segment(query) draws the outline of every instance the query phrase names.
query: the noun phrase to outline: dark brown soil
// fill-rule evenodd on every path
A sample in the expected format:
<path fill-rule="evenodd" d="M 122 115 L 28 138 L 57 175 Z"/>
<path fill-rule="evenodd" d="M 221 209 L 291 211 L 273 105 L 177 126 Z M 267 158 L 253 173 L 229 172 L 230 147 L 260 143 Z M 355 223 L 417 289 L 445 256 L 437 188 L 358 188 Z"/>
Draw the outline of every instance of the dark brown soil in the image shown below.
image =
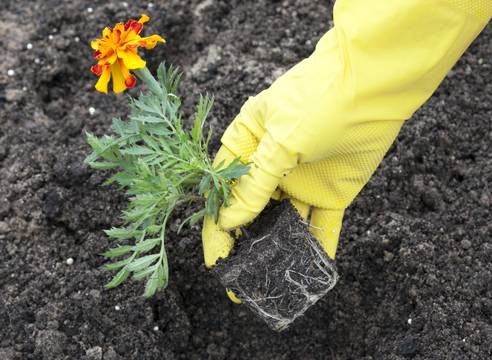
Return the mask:
<path fill-rule="evenodd" d="M 322 0 L 154 0 L 151 10 L 141 1 L 75 0 L 1 0 L 0 9 L 0 195 L 0 359 L 188 359 L 490 359 L 492 352 L 492 161 L 489 150 L 492 139 L 492 30 L 490 25 L 474 43 L 428 103 L 408 122 L 374 177 L 346 213 L 337 260 L 340 279 L 336 287 L 284 333 L 276 334 L 246 308 L 229 302 L 220 283 L 204 269 L 199 227 L 169 237 L 170 287 L 151 301 L 144 301 L 140 284 L 129 284 L 117 290 L 105 291 L 102 286 L 111 276 L 99 267 L 105 262 L 99 254 L 110 245 L 102 230 L 117 224 L 125 200 L 116 189 L 100 187 L 105 175 L 85 168 L 81 163 L 88 151 L 83 135 L 85 130 L 101 135 L 108 130 L 111 117 L 126 112 L 124 97 L 99 95 L 92 89 L 96 78 L 88 71 L 92 62 L 89 43 L 105 25 L 147 12 L 153 18 L 145 33 L 157 32 L 168 37 L 169 43 L 146 55 L 152 70 L 163 58 L 182 67 L 186 73 L 182 91 L 189 106 L 200 91 L 216 94 L 212 123 L 215 130 L 212 152 L 217 148 L 220 134 L 247 98 L 264 88 L 277 76 L 311 52 L 316 41 L 330 26 L 330 2 Z"/>
<path fill-rule="evenodd" d="M 214 268 L 213 272 L 219 279 L 224 287 L 230 290 L 247 306 L 270 326 L 274 331 L 284 331 L 300 316 L 324 296 L 335 286 L 338 278 L 335 265 L 323 250 L 318 242 L 309 232 L 309 228 L 287 199 L 279 203 L 273 201 L 252 224 L 242 230 L 243 234 L 236 242 L 236 248 L 233 254 Z"/>

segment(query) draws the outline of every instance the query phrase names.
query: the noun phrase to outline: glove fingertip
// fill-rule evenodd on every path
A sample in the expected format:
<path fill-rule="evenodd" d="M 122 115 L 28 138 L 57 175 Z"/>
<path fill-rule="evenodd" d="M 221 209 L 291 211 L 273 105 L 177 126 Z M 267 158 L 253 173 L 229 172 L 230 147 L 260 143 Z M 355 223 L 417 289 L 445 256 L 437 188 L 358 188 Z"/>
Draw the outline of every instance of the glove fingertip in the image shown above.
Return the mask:
<path fill-rule="evenodd" d="M 219 214 L 218 225 L 221 230 L 228 231 L 232 230 L 250 222 L 257 216 L 257 213 L 254 213 L 243 208 L 238 205 L 232 205 L 226 208 L 222 208 Z"/>
<path fill-rule="evenodd" d="M 325 251 L 331 259 L 335 259 L 341 229 L 344 210 L 336 209 L 321 209 L 317 208 L 313 210 L 311 218 L 311 232 L 318 240 Z"/>
<path fill-rule="evenodd" d="M 234 238 L 226 232 L 223 231 L 218 227 L 213 218 L 205 217 L 202 232 L 202 240 L 205 266 L 208 268 L 214 267 L 219 259 L 223 258 L 223 259 L 227 258 L 234 245 Z"/>
<path fill-rule="evenodd" d="M 242 304 L 241 300 L 238 298 L 237 297 L 234 292 L 228 289 L 226 289 L 226 292 L 230 300 L 234 303 L 240 305 L 238 304 Z"/>

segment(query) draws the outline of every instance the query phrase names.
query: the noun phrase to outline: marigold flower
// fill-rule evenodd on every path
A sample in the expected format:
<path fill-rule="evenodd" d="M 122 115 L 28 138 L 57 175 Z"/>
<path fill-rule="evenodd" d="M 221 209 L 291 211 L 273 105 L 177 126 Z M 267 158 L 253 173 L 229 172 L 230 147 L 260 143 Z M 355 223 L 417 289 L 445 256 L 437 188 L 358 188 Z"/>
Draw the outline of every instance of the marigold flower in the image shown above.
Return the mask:
<path fill-rule="evenodd" d="M 108 93 L 108 83 L 112 77 L 113 92 L 120 93 L 135 86 L 136 79 L 129 71 L 145 67 L 146 63 L 138 54 L 138 48 L 143 47 L 150 49 L 154 48 L 158 42 L 165 42 L 165 39 L 158 35 L 154 35 L 147 37 L 141 37 L 140 34 L 145 23 L 149 21 L 149 17 L 143 14 L 138 21 L 132 19 L 128 20 L 126 24 L 121 23 L 117 23 L 114 28 L 106 27 L 102 33 L 102 38 L 91 42 L 91 47 L 95 50 L 94 54 L 94 58 L 98 60 L 97 64 L 91 67 L 91 71 L 99 77 L 99 79 L 95 86 L 96 90 L 104 93 Z"/>

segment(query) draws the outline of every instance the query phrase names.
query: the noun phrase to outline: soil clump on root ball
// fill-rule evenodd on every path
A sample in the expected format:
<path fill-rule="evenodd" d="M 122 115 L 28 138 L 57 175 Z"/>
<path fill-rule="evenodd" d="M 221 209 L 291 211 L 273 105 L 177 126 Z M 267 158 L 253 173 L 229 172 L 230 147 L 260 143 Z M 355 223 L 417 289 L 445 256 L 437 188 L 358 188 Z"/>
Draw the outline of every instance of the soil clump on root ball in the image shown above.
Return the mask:
<path fill-rule="evenodd" d="M 284 330 L 298 317 L 328 292 L 336 283 L 338 277 L 334 263 L 327 255 L 318 242 L 309 232 L 309 226 L 287 200 L 270 205 L 245 231 L 237 243 L 237 251 L 228 259 L 220 262 L 213 271 L 225 287 L 234 292 L 240 300 L 267 323 L 273 330 L 280 331 Z"/>

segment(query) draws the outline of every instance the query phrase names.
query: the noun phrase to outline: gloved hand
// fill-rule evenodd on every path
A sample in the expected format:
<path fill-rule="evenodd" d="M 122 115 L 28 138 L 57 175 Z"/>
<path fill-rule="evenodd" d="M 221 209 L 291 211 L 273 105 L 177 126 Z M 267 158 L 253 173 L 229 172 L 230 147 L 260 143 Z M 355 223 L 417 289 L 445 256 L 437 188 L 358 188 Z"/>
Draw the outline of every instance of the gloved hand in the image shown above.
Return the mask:
<path fill-rule="evenodd" d="M 230 161 L 239 155 L 242 160 L 252 162 L 249 174 L 243 176 L 234 188 L 230 207 L 221 209 L 218 225 L 210 218 L 205 219 L 202 234 L 205 262 L 208 267 L 213 266 L 218 258 L 227 257 L 235 241 L 227 232 L 254 219 L 274 194 L 288 197 L 304 218 L 313 207 L 310 220 L 313 233 L 330 257 L 334 259 L 344 211 L 370 178 L 398 133 L 402 125 L 430 96 L 467 47 L 486 25 L 492 14 L 492 0 L 402 0 L 398 1 L 376 0 L 337 0 L 334 10 L 334 27 L 319 42 L 313 54 L 275 81 L 271 87 L 246 102 L 238 115 L 224 133 L 216 161 Z"/>

